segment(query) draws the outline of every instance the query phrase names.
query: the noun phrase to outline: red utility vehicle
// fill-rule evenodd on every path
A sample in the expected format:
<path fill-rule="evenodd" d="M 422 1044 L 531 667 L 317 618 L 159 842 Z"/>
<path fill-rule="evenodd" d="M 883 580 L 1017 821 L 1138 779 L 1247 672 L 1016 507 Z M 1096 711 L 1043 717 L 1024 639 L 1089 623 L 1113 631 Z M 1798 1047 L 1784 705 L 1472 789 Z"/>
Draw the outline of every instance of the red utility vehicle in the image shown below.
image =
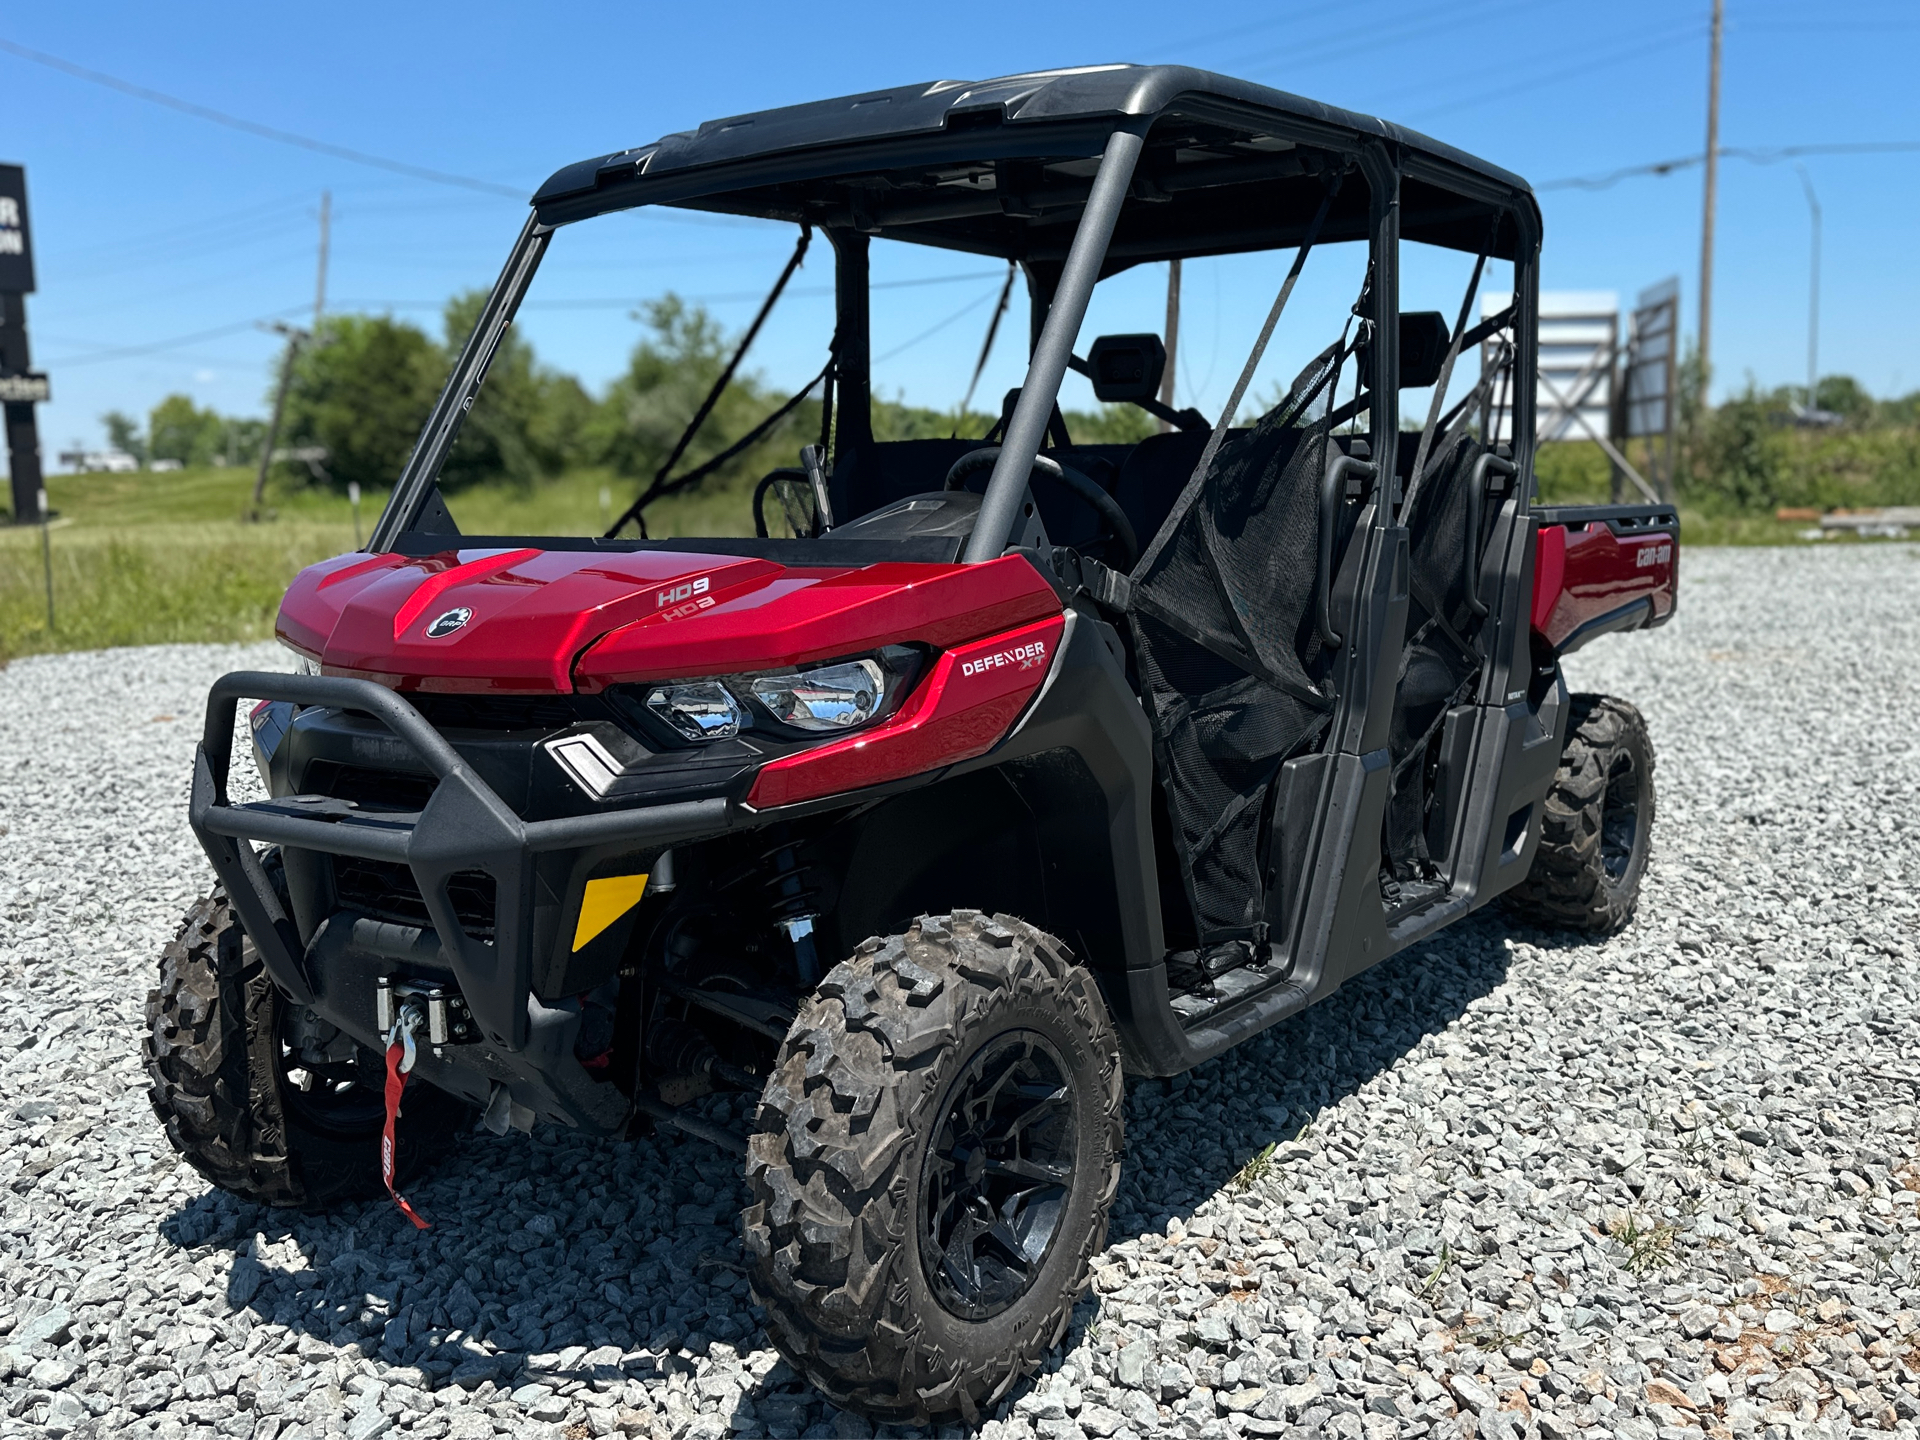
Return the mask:
<path fill-rule="evenodd" d="M 1505 894 L 1526 917 L 1609 931 L 1631 917 L 1653 822 L 1653 757 L 1641 719 L 1625 702 L 1568 694 L 1560 657 L 1597 634 L 1664 623 L 1674 608 L 1676 513 L 1664 505 L 1545 511 L 1533 504 L 1540 213 L 1520 178 L 1409 131 L 1235 80 L 1179 67 L 1101 66 L 976 83 L 938 82 L 733 118 L 564 168 L 547 182 L 366 551 L 310 568 L 290 588 L 278 628 L 301 673 L 228 675 L 212 690 L 190 812 L 221 883 L 166 954 L 150 1009 L 152 1098 L 176 1147 L 219 1185 L 273 1204 L 320 1206 L 403 1187 L 477 1114 L 498 1131 L 547 1121 L 607 1135 L 662 1122 L 746 1155 L 745 1245 L 774 1343 L 837 1402 L 880 1416 L 980 1415 L 1063 1336 L 1121 1177 L 1123 1076 L 1177 1074 L 1324 997 L 1348 978 Z M 465 534 L 438 483 L 508 325 L 549 253 L 608 214 L 652 204 L 781 222 L 831 242 L 837 280 L 816 440 L 754 492 L 755 538 L 649 539 L 632 511 L 603 536 Z M 1025 273 L 1032 309 L 1026 376 L 987 435 L 884 441 L 873 434 L 870 260 L 887 240 L 1000 258 Z M 1277 250 L 1270 313 L 1229 400 L 1214 420 L 1160 400 L 1165 348 L 1154 333 L 1079 337 L 1097 283 L 1153 262 Z M 1315 252 L 1349 257 L 1354 299 L 1297 377 L 1236 422 L 1300 272 Z M 1070 371 L 1162 424 L 1135 444 L 1076 442 L 1056 400 Z M 1457 314 L 1402 310 L 1407 255 L 1422 248 L 1468 276 Z M 229 790 L 236 700 L 245 697 L 267 798 L 240 803 Z M 1487 265 L 1511 266 L 1512 300 L 1470 325 Z"/>

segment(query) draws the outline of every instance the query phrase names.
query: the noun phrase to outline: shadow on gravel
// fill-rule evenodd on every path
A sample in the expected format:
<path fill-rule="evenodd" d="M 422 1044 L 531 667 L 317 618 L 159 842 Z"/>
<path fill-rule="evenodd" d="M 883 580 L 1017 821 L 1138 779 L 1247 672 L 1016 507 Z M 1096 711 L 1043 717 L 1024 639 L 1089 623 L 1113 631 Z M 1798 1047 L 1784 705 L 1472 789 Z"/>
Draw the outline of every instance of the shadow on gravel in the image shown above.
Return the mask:
<path fill-rule="evenodd" d="M 225 1295 L 241 1330 L 269 1321 L 286 1327 L 316 1356 L 319 1341 L 468 1388 L 582 1380 L 604 1395 L 678 1370 L 733 1372 L 762 1433 L 797 1433 L 823 1405 L 783 1364 L 754 1375 L 731 1362 L 765 1344 L 749 1297 L 736 1216 L 747 1201 L 738 1161 L 693 1140 L 663 1135 L 632 1142 L 589 1139 L 547 1126 L 531 1138 L 466 1135 L 449 1161 L 409 1196 L 433 1226 L 417 1232 L 383 1199 L 324 1216 L 267 1210 L 212 1189 L 161 1222 L 160 1234 L 195 1262 L 220 1249 L 232 1255 Z M 1128 1152 L 1109 1237 L 1116 1243 L 1188 1218 L 1266 1147 L 1293 1139 L 1334 1106 L 1360 1103 L 1355 1093 L 1505 980 L 1513 930 L 1498 912 L 1468 920 L 1357 978 L 1326 1001 L 1181 1078 L 1131 1082 L 1127 1102 Z M 1522 938 L 1542 948 L 1573 948 L 1565 938 L 1525 932 Z M 1067 1345 L 1077 1343 L 1094 1308 L 1083 1303 Z M 619 1355 L 644 1347 L 657 1357 L 621 1367 Z"/>
<path fill-rule="evenodd" d="M 747 1290 L 736 1216 L 747 1200 L 738 1162 L 697 1141 L 660 1136 L 633 1142 L 591 1139 L 549 1127 L 531 1137 L 464 1136 L 451 1159 L 408 1194 L 432 1228 L 416 1232 L 384 1198 L 321 1216 L 265 1209 L 213 1189 L 163 1219 L 159 1233 L 193 1262 L 221 1250 L 231 1255 L 224 1297 L 243 1331 L 268 1321 L 288 1327 L 308 1355 L 337 1346 L 467 1388 L 587 1381 L 611 1403 L 627 1383 L 691 1368 L 684 1355 L 621 1368 L 618 1355 L 643 1348 L 727 1359 L 762 1346 Z M 774 1390 L 791 1375 L 764 1376 L 768 1407 L 780 1409 Z"/>
<path fill-rule="evenodd" d="M 1516 928 L 1499 909 L 1480 913 L 1354 978 L 1328 999 L 1183 1076 L 1130 1083 L 1127 1116 L 1128 1151 L 1109 1235 L 1110 1244 L 1164 1229 L 1170 1219 L 1186 1220 L 1264 1151 L 1300 1137 L 1321 1115 L 1343 1104 L 1359 1105 L 1358 1090 L 1460 1017 L 1474 1000 L 1493 992 L 1506 978 L 1510 960 L 1509 940 L 1522 939 L 1540 949 L 1581 948 L 1585 942 Z"/>

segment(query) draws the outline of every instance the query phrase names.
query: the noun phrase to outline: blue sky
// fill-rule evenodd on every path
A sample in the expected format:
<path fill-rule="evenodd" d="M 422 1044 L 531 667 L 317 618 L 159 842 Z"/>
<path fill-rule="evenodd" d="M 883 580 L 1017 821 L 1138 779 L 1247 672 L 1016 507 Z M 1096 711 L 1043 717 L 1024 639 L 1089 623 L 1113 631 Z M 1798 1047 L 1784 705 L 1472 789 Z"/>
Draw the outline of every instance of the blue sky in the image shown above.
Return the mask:
<path fill-rule="evenodd" d="M 560 164 L 723 115 L 879 86 L 1122 59 L 1199 64 L 1410 124 L 1543 183 L 1698 152 L 1703 144 L 1708 0 L 1576 4 L 1569 0 L 1378 0 L 1372 5 L 1089 4 L 616 6 L 371 5 L 349 0 L 325 6 L 85 4 L 21 8 L 0 16 L 0 38 L 254 121 L 380 155 L 529 190 Z M 319 192 L 334 196 L 329 308 L 389 310 L 439 333 L 438 307 L 451 292 L 490 282 L 525 211 L 514 199 L 420 181 L 237 133 L 0 51 L 0 160 L 27 165 L 40 292 L 29 301 L 36 366 L 51 373 L 56 399 L 40 413 L 46 458 L 75 441 L 98 443 L 107 408 L 141 414 L 172 390 L 231 413 L 261 413 L 274 340 L 253 322 L 312 306 Z M 1722 140 L 1735 147 L 1920 139 L 1920 100 L 1910 78 L 1920 14 L 1892 0 L 1814 8 L 1779 0 L 1729 0 Z M 543 357 L 599 386 L 618 370 L 639 332 L 627 302 L 675 289 L 741 327 L 792 246 L 792 231 L 700 217 L 631 217 L 564 238 L 534 298 L 617 300 L 604 307 L 530 306 L 522 326 Z M 1806 159 L 1825 214 L 1822 372 L 1848 371 L 1880 395 L 1920 389 L 1920 270 L 1907 262 L 1920 209 L 1920 153 Z M 1808 208 L 1792 163 L 1723 162 L 1714 330 L 1717 391 L 1802 380 L 1807 340 Z M 1677 273 L 1690 333 L 1697 303 L 1701 181 L 1698 168 L 1594 190 L 1543 189 L 1548 287 L 1633 293 Z M 931 406 L 959 400 L 999 284 L 979 260 L 883 246 L 875 278 L 906 281 L 875 307 L 882 388 Z M 1190 267 L 1180 369 L 1180 401 L 1208 408 L 1224 398 L 1286 258 L 1267 255 Z M 817 370 L 827 331 L 827 249 L 820 246 L 751 361 L 776 386 Z M 1262 379 L 1281 375 L 1331 338 L 1359 275 L 1352 257 L 1329 252 L 1311 268 Z M 1090 331 L 1159 327 L 1165 271 L 1142 270 L 1101 287 Z M 1453 311 L 1467 263 L 1449 255 L 1413 267 L 1406 304 Z M 1009 327 L 980 394 L 1016 383 L 1019 322 Z"/>

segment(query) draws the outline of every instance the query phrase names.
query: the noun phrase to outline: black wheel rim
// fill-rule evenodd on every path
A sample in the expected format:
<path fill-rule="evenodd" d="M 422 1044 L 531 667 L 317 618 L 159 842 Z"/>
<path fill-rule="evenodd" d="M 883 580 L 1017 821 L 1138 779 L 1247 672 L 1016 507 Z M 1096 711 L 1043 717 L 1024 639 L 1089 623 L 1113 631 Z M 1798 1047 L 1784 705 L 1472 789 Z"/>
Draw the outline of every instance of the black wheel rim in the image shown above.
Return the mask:
<path fill-rule="evenodd" d="M 288 1007 L 283 1004 L 274 1046 L 284 1107 L 311 1129 L 355 1140 L 379 1133 L 384 1127 L 384 1072 L 379 1069 L 379 1058 L 357 1045 L 353 1059 L 322 1063 L 303 1056 L 288 1037 Z"/>
<path fill-rule="evenodd" d="M 1011 1307 L 1034 1285 L 1057 1241 L 1071 1193 L 1077 1140 L 1072 1074 L 1055 1046 L 1038 1032 L 1020 1030 L 998 1036 L 978 1050 L 951 1087 L 923 1165 L 920 1240 L 923 1267 L 933 1293 L 943 1307 L 966 1320 L 986 1319 Z"/>
<path fill-rule="evenodd" d="M 1617 883 L 1623 879 L 1632 865 L 1640 831 L 1639 816 L 1640 783 L 1639 774 L 1631 756 L 1623 754 L 1615 760 L 1608 776 L 1607 788 L 1603 799 L 1601 823 L 1601 859 L 1609 881 Z"/>

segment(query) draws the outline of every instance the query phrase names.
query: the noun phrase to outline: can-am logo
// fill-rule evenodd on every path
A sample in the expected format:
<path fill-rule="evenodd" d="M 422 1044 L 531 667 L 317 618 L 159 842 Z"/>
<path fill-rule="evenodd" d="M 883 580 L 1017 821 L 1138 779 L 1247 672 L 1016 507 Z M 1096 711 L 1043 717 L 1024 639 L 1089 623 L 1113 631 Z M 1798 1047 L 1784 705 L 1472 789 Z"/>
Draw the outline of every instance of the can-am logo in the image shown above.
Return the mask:
<path fill-rule="evenodd" d="M 425 633 L 428 638 L 442 638 L 464 627 L 472 619 L 473 611 L 467 607 L 458 607 L 440 615 L 430 622 L 426 629 Z"/>
<path fill-rule="evenodd" d="M 1643 547 L 1639 550 L 1636 557 L 1636 568 L 1647 568 L 1666 563 L 1671 559 L 1672 548 L 1670 542 L 1656 545 Z"/>
<path fill-rule="evenodd" d="M 676 605 L 697 596 L 706 594 L 710 587 L 710 577 L 704 576 L 657 592 L 656 609 L 662 609 L 670 605 Z"/>
<path fill-rule="evenodd" d="M 1031 669 L 1045 659 L 1047 654 L 1046 643 L 1042 641 L 1034 641 L 1029 644 L 983 656 L 977 659 L 963 662 L 962 675 L 967 677 L 986 672 L 999 667 L 1017 664 L 1021 670 Z"/>

